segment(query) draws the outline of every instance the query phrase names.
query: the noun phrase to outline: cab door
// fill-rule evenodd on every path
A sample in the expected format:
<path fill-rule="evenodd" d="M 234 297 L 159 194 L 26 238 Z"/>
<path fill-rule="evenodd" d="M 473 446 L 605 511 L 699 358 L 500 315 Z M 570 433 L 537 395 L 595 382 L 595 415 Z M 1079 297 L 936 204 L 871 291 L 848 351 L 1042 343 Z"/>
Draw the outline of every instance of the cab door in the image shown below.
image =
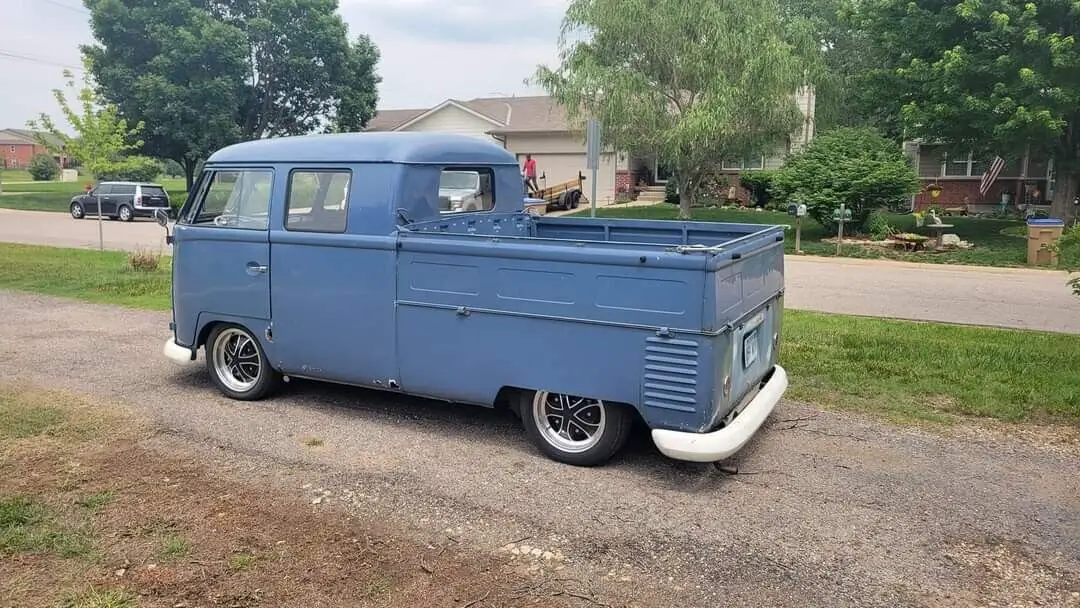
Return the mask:
<path fill-rule="evenodd" d="M 175 228 L 173 250 L 173 299 L 177 341 L 186 347 L 194 344 L 199 329 L 212 321 L 226 321 L 242 324 L 263 341 L 270 321 L 270 259 L 268 224 L 270 203 L 273 193 L 274 170 L 269 167 L 214 167 L 205 171 L 194 189 L 193 200 L 185 206 Z"/>

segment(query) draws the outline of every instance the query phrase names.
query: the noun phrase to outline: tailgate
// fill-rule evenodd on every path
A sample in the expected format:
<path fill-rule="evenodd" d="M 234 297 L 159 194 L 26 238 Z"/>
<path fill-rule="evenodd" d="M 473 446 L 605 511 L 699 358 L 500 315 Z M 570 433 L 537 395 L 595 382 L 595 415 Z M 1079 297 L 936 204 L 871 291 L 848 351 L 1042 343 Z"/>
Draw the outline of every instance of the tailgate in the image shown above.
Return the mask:
<path fill-rule="evenodd" d="M 163 188 L 143 187 L 142 192 L 142 197 L 141 201 L 143 206 L 150 207 L 168 207 L 169 203 L 167 195 Z"/>

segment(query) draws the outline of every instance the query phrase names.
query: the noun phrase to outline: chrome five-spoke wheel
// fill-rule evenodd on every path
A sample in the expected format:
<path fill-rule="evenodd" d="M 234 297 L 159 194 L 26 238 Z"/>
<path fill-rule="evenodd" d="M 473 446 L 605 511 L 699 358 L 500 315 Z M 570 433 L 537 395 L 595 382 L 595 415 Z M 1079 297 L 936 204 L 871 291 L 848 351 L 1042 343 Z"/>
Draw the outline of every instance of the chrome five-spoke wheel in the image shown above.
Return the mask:
<path fill-rule="evenodd" d="M 206 345 L 208 370 L 219 389 L 227 396 L 235 399 L 254 400 L 264 396 L 272 389 L 277 377 L 277 372 L 269 367 L 264 353 L 256 338 L 244 328 L 233 325 L 221 325 L 214 328 L 210 335 Z"/>
<path fill-rule="evenodd" d="M 521 418 L 527 432 L 536 445 L 551 458 L 564 463 L 585 466 L 602 464 L 611 458 L 625 443 L 633 419 L 624 406 L 609 404 L 597 399 L 540 390 L 529 392 L 522 396 L 521 409 Z"/>

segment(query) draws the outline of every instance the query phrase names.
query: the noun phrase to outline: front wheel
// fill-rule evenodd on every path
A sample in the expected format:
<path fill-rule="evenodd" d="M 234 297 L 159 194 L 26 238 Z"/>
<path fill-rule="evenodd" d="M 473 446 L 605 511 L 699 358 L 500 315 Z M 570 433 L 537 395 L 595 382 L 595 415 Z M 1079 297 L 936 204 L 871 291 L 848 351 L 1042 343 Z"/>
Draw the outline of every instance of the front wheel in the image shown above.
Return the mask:
<path fill-rule="evenodd" d="M 588 398 L 542 391 L 522 392 L 519 404 L 520 417 L 527 434 L 536 446 L 549 457 L 557 461 L 578 466 L 595 466 L 604 464 L 614 456 L 625 444 L 632 426 L 632 415 L 626 407 Z"/>
<path fill-rule="evenodd" d="M 85 211 L 81 203 L 73 202 L 70 206 L 69 210 L 71 215 L 74 219 L 83 219 L 85 216 Z"/>
<path fill-rule="evenodd" d="M 277 371 L 271 368 L 264 351 L 256 338 L 246 329 L 237 325 L 223 325 L 215 326 L 211 332 L 206 343 L 206 366 L 213 382 L 224 395 L 232 399 L 250 401 L 261 399 L 266 396 L 275 388 L 280 377 Z"/>

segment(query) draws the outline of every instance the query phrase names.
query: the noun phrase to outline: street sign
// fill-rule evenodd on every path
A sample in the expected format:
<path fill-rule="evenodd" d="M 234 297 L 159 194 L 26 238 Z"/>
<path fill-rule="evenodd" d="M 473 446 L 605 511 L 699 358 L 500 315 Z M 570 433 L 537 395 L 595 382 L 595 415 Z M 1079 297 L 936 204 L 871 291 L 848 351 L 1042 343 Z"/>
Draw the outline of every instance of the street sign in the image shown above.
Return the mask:
<path fill-rule="evenodd" d="M 591 170 L 598 169 L 601 144 L 600 141 L 601 134 L 599 122 L 594 119 L 589 119 L 587 123 L 586 139 L 587 151 L 587 168 Z"/>

